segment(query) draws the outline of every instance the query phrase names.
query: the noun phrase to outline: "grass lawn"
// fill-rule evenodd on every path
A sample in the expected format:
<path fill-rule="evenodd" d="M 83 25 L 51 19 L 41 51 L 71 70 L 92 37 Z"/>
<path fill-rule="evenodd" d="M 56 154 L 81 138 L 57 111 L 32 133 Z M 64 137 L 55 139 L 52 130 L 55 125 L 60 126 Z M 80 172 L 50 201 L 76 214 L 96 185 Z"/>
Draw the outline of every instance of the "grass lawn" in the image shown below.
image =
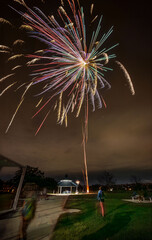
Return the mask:
<path fill-rule="evenodd" d="M 102 239 L 107 240 L 152 240 L 152 204 L 145 204 L 141 203 L 137 204 L 122 201 L 122 199 L 130 197 L 131 193 L 107 193 L 105 201 L 105 209 L 106 215 L 104 218 L 100 215 L 98 207 L 98 203 L 96 199 L 96 195 L 84 195 L 70 196 L 65 207 L 68 208 L 74 208 L 82 210 L 80 213 L 66 214 L 62 215 L 59 220 L 54 232 L 53 240 L 98 240 Z"/>

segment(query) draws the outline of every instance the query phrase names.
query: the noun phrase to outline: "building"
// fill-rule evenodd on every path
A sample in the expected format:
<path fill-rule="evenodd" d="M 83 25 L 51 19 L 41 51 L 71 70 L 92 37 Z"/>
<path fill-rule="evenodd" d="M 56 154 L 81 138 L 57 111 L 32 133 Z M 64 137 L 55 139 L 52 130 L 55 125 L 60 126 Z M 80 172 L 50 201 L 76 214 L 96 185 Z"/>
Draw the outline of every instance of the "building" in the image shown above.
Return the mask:
<path fill-rule="evenodd" d="M 73 193 L 78 193 L 78 185 L 71 180 L 65 179 L 63 180 L 61 180 L 58 184 L 58 193 L 63 194 L 69 194 L 75 192 Z"/>

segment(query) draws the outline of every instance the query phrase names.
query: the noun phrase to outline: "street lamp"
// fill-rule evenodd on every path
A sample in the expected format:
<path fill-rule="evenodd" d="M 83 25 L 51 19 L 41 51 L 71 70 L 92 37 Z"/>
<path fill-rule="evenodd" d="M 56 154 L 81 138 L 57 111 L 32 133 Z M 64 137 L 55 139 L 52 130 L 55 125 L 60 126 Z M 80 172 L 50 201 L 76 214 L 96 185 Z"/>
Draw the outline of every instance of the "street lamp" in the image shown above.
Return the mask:
<path fill-rule="evenodd" d="M 80 183 L 79 179 L 78 181 L 77 179 L 76 184 L 79 185 Z"/>

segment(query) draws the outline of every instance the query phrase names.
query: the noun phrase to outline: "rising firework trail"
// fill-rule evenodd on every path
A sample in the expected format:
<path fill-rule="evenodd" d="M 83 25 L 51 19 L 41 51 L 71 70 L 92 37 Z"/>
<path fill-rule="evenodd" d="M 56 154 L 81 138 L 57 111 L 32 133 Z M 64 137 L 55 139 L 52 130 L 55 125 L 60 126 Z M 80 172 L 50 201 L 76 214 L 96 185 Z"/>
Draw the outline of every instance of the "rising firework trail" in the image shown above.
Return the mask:
<path fill-rule="evenodd" d="M 112 69 L 106 66 L 110 60 L 116 57 L 116 54 L 110 53 L 118 44 L 118 43 L 108 47 L 105 46 L 105 42 L 114 30 L 112 26 L 107 33 L 100 35 L 101 29 L 102 16 L 98 19 L 97 27 L 93 30 L 91 39 L 88 45 L 88 41 L 87 28 L 85 22 L 85 15 L 83 9 L 80 5 L 79 1 L 69 0 L 65 1 L 68 3 L 70 13 L 68 14 L 63 1 L 61 1 L 61 5 L 58 9 L 58 14 L 61 20 L 57 22 L 55 15 L 47 16 L 35 6 L 33 10 L 27 6 L 24 0 L 13 0 L 24 6 L 27 12 L 16 11 L 23 16 L 25 21 L 23 26 L 30 29 L 30 35 L 38 39 L 46 44 L 46 49 L 27 56 L 30 59 L 26 65 L 31 68 L 31 82 L 26 84 L 26 89 L 11 121 L 8 128 L 9 128 L 15 116 L 25 97 L 26 91 L 38 84 L 41 88 L 40 92 L 37 95 L 40 99 L 35 107 L 40 107 L 34 115 L 33 118 L 42 111 L 46 111 L 44 119 L 36 132 L 37 135 L 38 133 L 49 114 L 51 109 L 56 110 L 57 112 L 57 123 L 67 125 L 67 118 L 70 111 L 75 113 L 75 117 L 79 117 L 82 108 L 84 112 L 83 141 L 84 162 L 87 188 L 87 192 L 89 192 L 86 152 L 88 117 L 88 111 L 89 103 L 91 103 L 93 112 L 95 110 L 96 106 L 101 109 L 103 105 L 106 106 L 105 102 L 98 89 L 109 88 L 111 87 L 104 77 L 104 73 Z M 95 24 L 99 15 L 93 16 L 94 3 L 92 4 L 90 10 L 91 18 L 90 22 Z"/>

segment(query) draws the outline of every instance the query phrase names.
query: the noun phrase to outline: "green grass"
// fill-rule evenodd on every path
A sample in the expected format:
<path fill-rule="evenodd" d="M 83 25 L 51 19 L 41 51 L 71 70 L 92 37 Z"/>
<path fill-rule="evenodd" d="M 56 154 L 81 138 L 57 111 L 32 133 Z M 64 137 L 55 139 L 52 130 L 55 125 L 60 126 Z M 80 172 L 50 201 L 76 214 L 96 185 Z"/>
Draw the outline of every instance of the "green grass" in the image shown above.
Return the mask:
<path fill-rule="evenodd" d="M 80 213 L 66 214 L 62 215 L 59 220 L 54 232 L 53 240 L 101 240 L 99 239 L 106 240 L 152 240 L 152 204 L 138 204 L 126 202 L 122 201 L 122 199 L 130 197 L 131 193 L 107 193 L 105 201 L 105 209 L 106 215 L 104 218 L 100 215 L 98 207 L 98 203 L 96 199 L 96 195 L 86 195 L 70 196 L 66 205 L 66 208 L 74 208 L 82 210 Z"/>
<path fill-rule="evenodd" d="M 8 193 L 4 194 L 0 194 L 0 211 L 10 209 L 12 207 L 12 203 L 14 198 L 14 195 L 12 194 L 8 194 L 10 193 L 6 194 Z"/>

